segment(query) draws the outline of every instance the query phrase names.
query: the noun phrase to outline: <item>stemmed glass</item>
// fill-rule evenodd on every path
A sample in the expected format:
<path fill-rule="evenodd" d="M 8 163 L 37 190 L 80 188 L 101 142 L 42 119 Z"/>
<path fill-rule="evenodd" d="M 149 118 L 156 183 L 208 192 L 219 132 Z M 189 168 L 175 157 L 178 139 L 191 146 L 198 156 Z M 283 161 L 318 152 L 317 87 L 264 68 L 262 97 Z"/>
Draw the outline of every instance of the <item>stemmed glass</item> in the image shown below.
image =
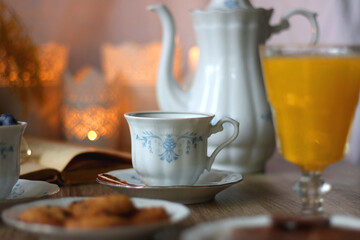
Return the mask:
<path fill-rule="evenodd" d="M 348 148 L 348 136 L 359 97 L 360 83 L 360 46 L 323 46 L 319 45 L 291 46 L 265 46 L 262 50 L 262 60 L 267 96 L 272 109 L 278 149 L 286 160 L 297 165 L 302 171 L 301 178 L 293 188 L 302 199 L 302 213 L 306 214 L 321 215 L 323 211 L 323 194 L 330 190 L 330 185 L 322 180 L 322 172 L 328 165 L 343 158 Z"/>

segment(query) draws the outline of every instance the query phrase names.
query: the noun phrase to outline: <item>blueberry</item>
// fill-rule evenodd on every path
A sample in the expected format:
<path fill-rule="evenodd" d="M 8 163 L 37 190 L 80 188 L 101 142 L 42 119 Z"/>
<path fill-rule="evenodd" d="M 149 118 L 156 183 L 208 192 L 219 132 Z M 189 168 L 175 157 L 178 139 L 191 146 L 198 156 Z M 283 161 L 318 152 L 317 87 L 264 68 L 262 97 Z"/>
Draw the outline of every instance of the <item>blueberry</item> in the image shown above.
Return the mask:
<path fill-rule="evenodd" d="M 0 125 L 15 125 L 17 124 L 17 120 L 10 114 L 9 113 L 5 113 L 0 115 Z"/>

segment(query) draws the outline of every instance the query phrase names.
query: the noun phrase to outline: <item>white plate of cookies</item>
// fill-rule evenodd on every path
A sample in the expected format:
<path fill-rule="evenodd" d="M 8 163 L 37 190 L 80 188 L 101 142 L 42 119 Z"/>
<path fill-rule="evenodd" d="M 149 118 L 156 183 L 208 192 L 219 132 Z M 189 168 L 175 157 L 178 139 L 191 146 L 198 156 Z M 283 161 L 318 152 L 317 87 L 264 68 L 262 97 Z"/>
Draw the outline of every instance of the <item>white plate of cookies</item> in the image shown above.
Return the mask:
<path fill-rule="evenodd" d="M 188 208 L 182 204 L 161 200 L 137 198 L 131 198 L 126 195 L 121 194 L 96 197 L 74 197 L 43 200 L 17 205 L 7 209 L 2 212 L 2 218 L 5 223 L 17 229 L 37 235 L 41 239 L 84 239 L 88 240 L 93 239 L 131 239 L 142 238 L 150 235 L 163 228 L 180 222 L 186 219 L 190 212 Z"/>

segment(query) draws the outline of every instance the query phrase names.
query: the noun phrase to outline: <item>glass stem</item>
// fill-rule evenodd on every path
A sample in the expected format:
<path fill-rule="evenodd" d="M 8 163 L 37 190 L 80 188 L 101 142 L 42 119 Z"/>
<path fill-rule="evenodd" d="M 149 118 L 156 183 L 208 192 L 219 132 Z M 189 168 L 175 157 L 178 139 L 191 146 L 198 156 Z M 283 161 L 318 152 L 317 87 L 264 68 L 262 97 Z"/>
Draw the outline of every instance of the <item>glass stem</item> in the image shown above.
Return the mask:
<path fill-rule="evenodd" d="M 323 214 L 323 195 L 331 189 L 331 185 L 323 181 L 321 172 L 302 172 L 302 175 L 299 181 L 294 185 L 294 191 L 301 197 L 302 205 L 302 211 L 301 209 L 302 214 L 311 215 L 319 215 Z"/>

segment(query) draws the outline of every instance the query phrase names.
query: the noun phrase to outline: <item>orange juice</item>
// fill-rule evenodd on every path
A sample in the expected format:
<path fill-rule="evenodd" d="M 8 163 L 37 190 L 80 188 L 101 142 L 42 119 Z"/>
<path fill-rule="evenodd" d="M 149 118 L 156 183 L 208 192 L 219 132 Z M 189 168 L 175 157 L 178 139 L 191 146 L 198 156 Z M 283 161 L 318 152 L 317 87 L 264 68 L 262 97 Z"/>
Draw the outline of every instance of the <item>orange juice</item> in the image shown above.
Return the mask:
<path fill-rule="evenodd" d="M 285 159 L 297 165 L 305 171 L 322 171 L 328 164 L 340 160 L 344 155 L 349 131 L 358 100 L 360 87 L 360 57 L 300 56 L 274 56 L 263 59 L 263 64 L 266 87 L 269 101 L 272 107 L 275 127 L 277 134 L 278 147 Z"/>

